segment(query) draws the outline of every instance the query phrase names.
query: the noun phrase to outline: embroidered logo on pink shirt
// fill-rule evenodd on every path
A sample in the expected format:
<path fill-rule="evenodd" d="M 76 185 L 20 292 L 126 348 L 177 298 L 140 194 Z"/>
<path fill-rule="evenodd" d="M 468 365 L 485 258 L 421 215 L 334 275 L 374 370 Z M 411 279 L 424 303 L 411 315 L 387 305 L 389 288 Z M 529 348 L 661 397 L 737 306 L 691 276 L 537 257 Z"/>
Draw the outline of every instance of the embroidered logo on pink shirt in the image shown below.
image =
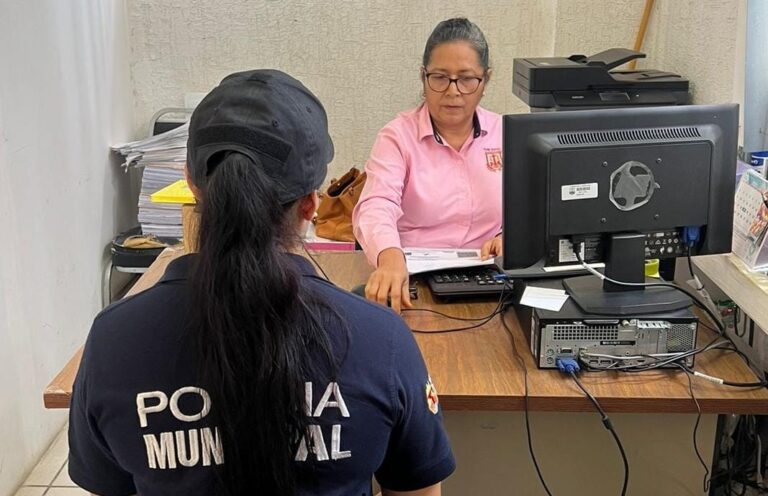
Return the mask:
<path fill-rule="evenodd" d="M 486 161 L 487 166 L 489 170 L 496 172 L 502 170 L 502 163 L 501 150 L 496 148 L 492 149 L 485 149 Z"/>
<path fill-rule="evenodd" d="M 378 253 L 387 248 L 427 247 L 432 248 L 480 248 L 484 242 L 496 236 L 501 228 L 502 210 L 502 128 L 501 116 L 478 106 L 476 110 L 481 135 L 469 139 L 458 151 L 436 142 L 427 106 L 421 106 L 400 114 L 379 132 L 366 165 L 367 181 L 353 214 L 354 233 L 372 266 L 377 266 Z"/>

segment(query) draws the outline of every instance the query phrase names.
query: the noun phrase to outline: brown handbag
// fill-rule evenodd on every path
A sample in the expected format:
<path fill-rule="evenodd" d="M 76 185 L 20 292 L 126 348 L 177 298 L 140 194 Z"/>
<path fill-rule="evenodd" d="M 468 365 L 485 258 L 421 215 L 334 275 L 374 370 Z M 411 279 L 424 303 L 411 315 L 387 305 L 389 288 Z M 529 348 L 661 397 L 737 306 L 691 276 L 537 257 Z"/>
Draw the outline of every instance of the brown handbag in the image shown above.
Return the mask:
<path fill-rule="evenodd" d="M 315 231 L 317 236 L 328 239 L 351 242 L 355 240 L 352 227 L 352 212 L 360 197 L 366 178 L 366 174 L 353 167 L 339 179 L 333 179 L 326 192 L 320 194 L 320 203 L 315 220 Z"/>

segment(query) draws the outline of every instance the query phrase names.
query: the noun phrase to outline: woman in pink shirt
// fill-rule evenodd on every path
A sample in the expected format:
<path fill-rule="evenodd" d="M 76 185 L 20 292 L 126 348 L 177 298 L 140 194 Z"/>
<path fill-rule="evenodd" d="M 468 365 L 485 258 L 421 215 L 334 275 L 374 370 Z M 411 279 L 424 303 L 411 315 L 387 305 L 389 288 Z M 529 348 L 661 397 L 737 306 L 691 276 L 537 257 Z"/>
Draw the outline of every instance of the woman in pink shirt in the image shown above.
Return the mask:
<path fill-rule="evenodd" d="M 401 113 L 379 132 L 366 165 L 367 181 L 353 215 L 354 233 L 375 270 L 369 278 L 365 290 L 367 298 L 386 304 L 388 296 L 395 311 L 411 306 L 407 289 L 408 277 L 403 247 L 480 248 L 484 258 L 501 254 L 501 135 L 501 116 L 478 106 L 491 74 L 487 43 L 481 30 L 467 19 L 457 18 L 439 22 L 425 45 L 421 74 L 425 101 L 415 109 Z"/>

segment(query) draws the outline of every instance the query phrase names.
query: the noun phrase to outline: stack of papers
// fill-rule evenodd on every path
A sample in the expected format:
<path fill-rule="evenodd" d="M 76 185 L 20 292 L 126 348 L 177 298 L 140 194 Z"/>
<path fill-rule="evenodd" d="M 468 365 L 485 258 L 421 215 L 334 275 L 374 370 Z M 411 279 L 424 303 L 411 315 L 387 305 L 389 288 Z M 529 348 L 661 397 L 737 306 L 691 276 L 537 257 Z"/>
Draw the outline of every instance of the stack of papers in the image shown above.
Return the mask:
<path fill-rule="evenodd" d="M 188 122 L 165 133 L 159 134 L 145 139 L 123 144 L 113 145 L 112 149 L 122 154 L 125 159 L 123 167 L 135 166 L 140 167 L 149 164 L 168 162 L 186 162 L 186 146 L 188 135 Z"/>
<path fill-rule="evenodd" d="M 152 194 L 184 178 L 184 169 L 186 161 L 186 146 L 188 135 L 188 122 L 173 130 L 138 141 L 113 146 L 112 149 L 124 156 L 123 167 L 135 167 L 143 169 L 141 192 L 138 203 L 139 210 L 138 219 L 144 234 L 153 234 L 157 236 L 181 239 L 182 235 L 181 204 L 163 203 L 153 203 L 150 198 Z"/>

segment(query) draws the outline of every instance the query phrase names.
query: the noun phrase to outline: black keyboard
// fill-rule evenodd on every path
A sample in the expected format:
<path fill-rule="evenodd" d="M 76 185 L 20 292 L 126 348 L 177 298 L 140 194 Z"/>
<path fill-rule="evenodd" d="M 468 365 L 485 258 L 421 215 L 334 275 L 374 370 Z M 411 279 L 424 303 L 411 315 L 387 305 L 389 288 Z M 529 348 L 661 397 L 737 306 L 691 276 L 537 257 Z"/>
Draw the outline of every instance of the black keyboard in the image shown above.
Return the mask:
<path fill-rule="evenodd" d="M 502 274 L 499 270 L 493 267 L 475 267 L 471 268 L 452 269 L 430 273 L 427 277 L 427 283 L 433 295 L 437 297 L 444 297 L 499 296 L 505 285 L 503 280 L 497 280 L 494 276 Z M 506 291 L 510 291 L 509 286 L 512 282 L 508 282 Z"/>

